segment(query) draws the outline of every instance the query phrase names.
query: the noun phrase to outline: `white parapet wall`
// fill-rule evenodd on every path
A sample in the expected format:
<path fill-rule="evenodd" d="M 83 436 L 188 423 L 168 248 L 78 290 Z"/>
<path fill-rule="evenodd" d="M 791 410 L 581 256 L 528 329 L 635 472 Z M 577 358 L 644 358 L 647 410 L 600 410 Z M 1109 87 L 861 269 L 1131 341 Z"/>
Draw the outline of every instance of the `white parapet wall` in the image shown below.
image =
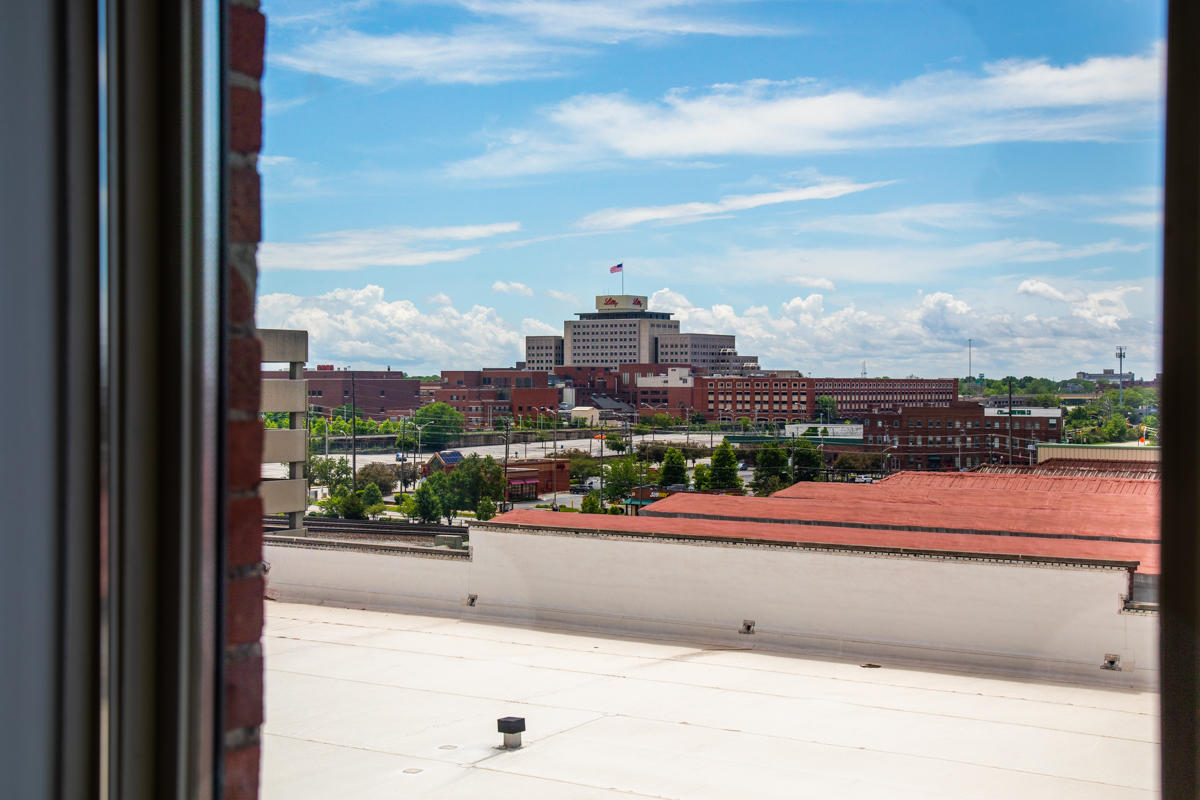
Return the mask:
<path fill-rule="evenodd" d="M 1119 568 L 808 549 L 797 547 L 687 541 L 507 528 L 490 523 L 472 528 L 470 561 L 268 546 L 271 591 L 281 600 L 358 606 L 676 638 L 749 648 L 761 647 L 876 662 L 925 664 L 1149 688 L 1157 685 L 1157 613 L 1124 609 L 1130 575 Z M 1101 669 L 1107 659 L 1119 658 L 1119 670 Z"/>

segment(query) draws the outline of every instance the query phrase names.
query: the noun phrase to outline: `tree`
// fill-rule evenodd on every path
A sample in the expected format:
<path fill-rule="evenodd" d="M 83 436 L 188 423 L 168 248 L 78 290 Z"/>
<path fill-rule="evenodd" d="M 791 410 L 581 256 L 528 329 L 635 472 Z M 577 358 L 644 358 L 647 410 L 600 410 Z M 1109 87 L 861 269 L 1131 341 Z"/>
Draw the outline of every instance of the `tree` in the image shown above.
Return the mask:
<path fill-rule="evenodd" d="M 690 418 L 691 424 L 696 425 L 704 425 L 707 421 L 703 415 L 698 413 L 694 413 Z"/>
<path fill-rule="evenodd" d="M 659 475 L 659 485 L 664 486 L 688 483 L 685 460 L 683 455 L 677 448 L 671 447 L 666 450 L 662 464 L 662 468 Z"/>
<path fill-rule="evenodd" d="M 422 426 L 420 436 L 422 447 L 428 446 L 435 450 L 442 449 L 447 442 L 461 435 L 465 428 L 465 416 L 444 402 L 436 402 L 418 409 L 412 416 L 414 424 Z"/>
<path fill-rule="evenodd" d="M 423 523 L 429 524 L 438 522 L 442 512 L 439 499 L 427 481 L 420 484 L 415 491 L 412 498 L 414 504 L 413 515 Z"/>
<path fill-rule="evenodd" d="M 615 452 L 620 453 L 626 449 L 626 442 L 620 434 L 614 433 L 609 433 L 605 439 L 605 446 Z"/>
<path fill-rule="evenodd" d="M 374 462 L 365 465 L 358 470 L 357 481 L 360 488 L 364 488 L 368 485 L 376 486 L 381 495 L 393 494 L 397 481 L 397 474 L 395 468 L 388 464 L 380 462 Z"/>
<path fill-rule="evenodd" d="M 366 519 L 366 514 L 365 507 L 361 494 L 356 492 L 352 492 L 336 498 L 340 515 L 346 519 Z"/>
<path fill-rule="evenodd" d="M 704 464 L 698 464 L 693 471 L 693 484 L 696 491 L 708 491 L 712 488 L 711 481 L 711 471 L 708 465 Z"/>
<path fill-rule="evenodd" d="M 634 434 L 644 436 L 651 433 L 651 425 L 644 423 L 640 423 L 633 426 L 632 430 Z"/>
<path fill-rule="evenodd" d="M 633 488 L 640 481 L 636 461 L 631 456 L 612 460 L 604 466 L 604 476 L 603 499 L 610 501 L 618 501 L 628 496 Z"/>
<path fill-rule="evenodd" d="M 476 508 L 482 499 L 486 497 L 493 501 L 502 499 L 504 492 L 504 484 L 503 467 L 490 456 L 481 458 L 478 454 L 472 454 L 460 462 L 448 476 L 448 488 L 454 493 L 456 507 L 465 509 Z"/>
<path fill-rule="evenodd" d="M 496 514 L 496 508 L 495 504 L 490 498 L 485 496 L 480 499 L 476 509 L 476 520 L 485 521 L 492 519 Z"/>
<path fill-rule="evenodd" d="M 582 481 L 600 474 L 600 463 L 598 459 L 581 450 L 570 450 L 563 453 L 569 461 L 569 471 L 572 479 Z"/>
<path fill-rule="evenodd" d="M 592 514 L 603 513 L 598 492 L 593 491 L 585 495 L 581 503 L 581 513 Z"/>
<path fill-rule="evenodd" d="M 815 481 L 825 466 L 820 451 L 807 439 L 800 438 L 791 440 L 789 447 L 792 463 L 792 482 Z"/>
<path fill-rule="evenodd" d="M 441 515 L 446 518 L 448 524 L 452 524 L 455 513 L 466 506 L 465 499 L 451 484 L 449 477 L 443 472 L 433 472 L 421 485 L 428 486 L 437 499 L 441 511 Z"/>
<path fill-rule="evenodd" d="M 383 493 L 377 484 L 369 481 L 359 493 L 361 497 L 363 504 L 368 507 L 376 505 L 382 505 L 383 499 Z"/>
<path fill-rule="evenodd" d="M 757 495 L 765 496 L 784 487 L 788 474 L 787 453 L 774 442 L 767 442 L 758 450 L 752 485 Z"/>
<path fill-rule="evenodd" d="M 350 487 L 352 472 L 349 460 L 344 457 L 314 457 L 308 460 L 308 475 L 310 485 L 323 485 L 329 487 L 331 494 L 337 486 Z"/>
<path fill-rule="evenodd" d="M 740 489 L 743 483 L 737 473 L 737 459 L 729 442 L 724 442 L 715 449 L 712 459 L 711 472 L 711 489 Z"/>
<path fill-rule="evenodd" d="M 835 397 L 824 395 L 816 398 L 815 405 L 819 418 L 825 421 L 833 421 L 837 414 L 837 405 Z"/>
<path fill-rule="evenodd" d="M 370 517 L 375 517 L 381 514 L 385 509 L 383 502 L 383 495 L 376 483 L 370 482 L 359 492 L 364 508 L 364 513 Z"/>

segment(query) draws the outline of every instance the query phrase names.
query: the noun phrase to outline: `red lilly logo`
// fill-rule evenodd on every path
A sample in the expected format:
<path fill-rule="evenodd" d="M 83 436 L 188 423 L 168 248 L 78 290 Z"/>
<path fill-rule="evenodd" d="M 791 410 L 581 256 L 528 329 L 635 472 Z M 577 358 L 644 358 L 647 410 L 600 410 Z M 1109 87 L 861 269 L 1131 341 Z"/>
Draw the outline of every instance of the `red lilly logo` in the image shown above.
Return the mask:
<path fill-rule="evenodd" d="M 618 305 L 618 301 L 612 297 L 608 297 L 603 301 L 603 305 L 608 306 L 614 306 Z"/>
<path fill-rule="evenodd" d="M 637 306 L 642 306 L 642 302 L 640 298 L 636 298 L 632 301 L 632 305 Z"/>

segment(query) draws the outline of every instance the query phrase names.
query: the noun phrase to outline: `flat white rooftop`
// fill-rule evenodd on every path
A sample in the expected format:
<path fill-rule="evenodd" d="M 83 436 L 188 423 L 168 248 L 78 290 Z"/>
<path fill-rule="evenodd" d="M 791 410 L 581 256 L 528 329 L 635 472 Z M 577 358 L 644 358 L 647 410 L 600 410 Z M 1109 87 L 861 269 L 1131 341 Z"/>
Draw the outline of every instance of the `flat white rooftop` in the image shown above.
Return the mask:
<path fill-rule="evenodd" d="M 1158 796 L 1158 694 L 881 665 L 880 669 L 748 649 L 717 649 L 670 641 L 612 637 L 427 616 L 268 602 L 266 643 L 266 706 L 262 798 L 288 800 L 343 798 L 550 798 L 557 800 L 624 798 L 956 798 L 1141 798 Z M 521 715 L 528 721 L 522 750 L 500 751 L 496 718 Z"/>

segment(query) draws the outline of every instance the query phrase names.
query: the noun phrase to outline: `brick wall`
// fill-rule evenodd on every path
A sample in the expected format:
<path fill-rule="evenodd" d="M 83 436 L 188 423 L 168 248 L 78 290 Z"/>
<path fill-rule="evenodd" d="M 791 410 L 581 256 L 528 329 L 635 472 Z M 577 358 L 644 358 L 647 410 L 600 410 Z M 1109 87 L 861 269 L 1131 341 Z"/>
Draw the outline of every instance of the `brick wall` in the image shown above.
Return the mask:
<path fill-rule="evenodd" d="M 262 451 L 262 428 L 258 417 L 260 386 L 260 346 L 255 334 L 256 251 L 261 235 L 260 180 L 256 162 L 262 139 L 262 101 L 259 84 L 263 69 L 265 22 L 256 0 L 227 0 L 228 49 L 227 98 L 228 119 L 228 247 L 225 257 L 229 315 L 229 379 L 227 550 L 224 689 L 225 739 L 223 796 L 229 800 L 257 799 L 260 767 L 260 727 L 263 720 L 263 672 L 262 647 L 264 563 L 262 545 L 262 504 L 257 495 Z"/>

